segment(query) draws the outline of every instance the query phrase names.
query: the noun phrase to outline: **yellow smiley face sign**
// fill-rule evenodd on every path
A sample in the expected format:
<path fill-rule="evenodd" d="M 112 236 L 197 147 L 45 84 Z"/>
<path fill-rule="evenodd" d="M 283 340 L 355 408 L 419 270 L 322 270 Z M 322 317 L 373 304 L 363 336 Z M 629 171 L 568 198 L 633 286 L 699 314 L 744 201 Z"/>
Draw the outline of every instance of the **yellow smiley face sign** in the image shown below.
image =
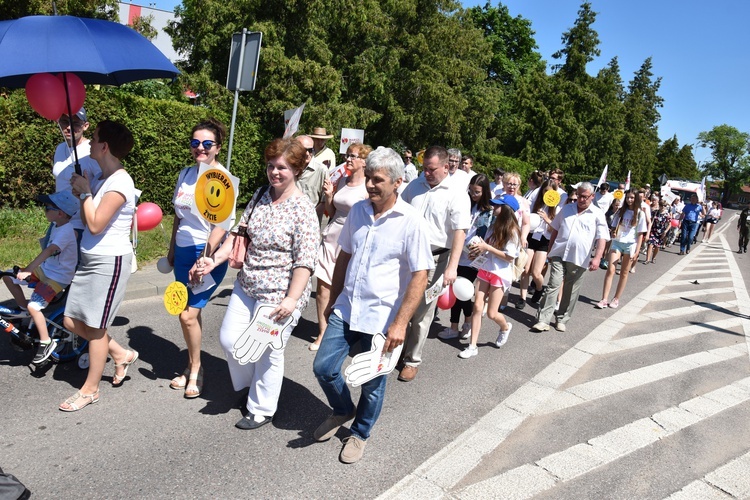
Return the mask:
<path fill-rule="evenodd" d="M 618 189 L 619 190 L 615 190 L 613 194 L 613 197 L 618 200 L 622 200 L 624 196 L 624 192 L 623 191 Z"/>
<path fill-rule="evenodd" d="M 195 188 L 195 204 L 201 217 L 211 224 L 218 224 L 224 221 L 230 217 L 234 209 L 235 195 L 235 189 L 229 174 L 224 170 L 216 168 L 211 168 L 200 173 Z"/>
<path fill-rule="evenodd" d="M 543 195 L 543 200 L 546 206 L 550 207 L 554 207 L 558 205 L 560 201 L 561 197 L 557 191 L 553 190 L 549 190 Z"/>
<path fill-rule="evenodd" d="M 186 286 L 180 282 L 172 282 L 167 288 L 164 294 L 164 304 L 166 309 L 169 314 L 175 316 L 180 314 L 184 310 L 187 305 L 188 293 Z"/>

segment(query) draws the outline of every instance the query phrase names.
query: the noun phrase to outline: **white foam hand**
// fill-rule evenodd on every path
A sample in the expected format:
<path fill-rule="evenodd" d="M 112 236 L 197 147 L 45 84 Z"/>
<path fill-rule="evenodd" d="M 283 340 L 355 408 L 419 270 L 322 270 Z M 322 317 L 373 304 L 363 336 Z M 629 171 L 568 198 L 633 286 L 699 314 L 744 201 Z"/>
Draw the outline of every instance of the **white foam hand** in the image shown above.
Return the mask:
<path fill-rule="evenodd" d="M 261 305 L 257 309 L 249 326 L 240 336 L 235 342 L 232 349 L 233 358 L 238 361 L 242 365 L 249 363 L 258 361 L 262 355 L 269 346 L 277 351 L 284 347 L 283 334 L 293 320 L 292 316 L 282 323 L 277 323 L 269 318 L 268 315 L 276 307 L 268 305 Z"/>
<path fill-rule="evenodd" d="M 383 353 L 383 349 L 386 339 L 383 334 L 378 334 L 373 337 L 371 350 L 357 355 L 353 358 L 351 363 L 344 372 L 347 382 L 355 388 L 379 376 L 385 375 L 391 372 L 395 367 L 399 359 L 403 344 L 398 346 L 391 352 Z"/>

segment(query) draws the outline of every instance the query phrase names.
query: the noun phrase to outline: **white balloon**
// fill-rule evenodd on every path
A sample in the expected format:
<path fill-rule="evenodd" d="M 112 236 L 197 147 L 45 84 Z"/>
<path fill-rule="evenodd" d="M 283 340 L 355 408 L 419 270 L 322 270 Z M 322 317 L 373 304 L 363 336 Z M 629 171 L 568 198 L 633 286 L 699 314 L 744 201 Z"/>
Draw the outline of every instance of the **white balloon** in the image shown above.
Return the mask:
<path fill-rule="evenodd" d="M 453 290 L 454 294 L 458 300 L 465 301 L 471 300 L 474 295 L 474 287 L 472 283 L 467 279 L 459 276 L 453 284 Z"/>
<path fill-rule="evenodd" d="M 163 257 L 157 261 L 156 268 L 157 266 L 158 271 L 164 274 L 170 273 L 174 267 L 169 264 L 167 257 Z"/>

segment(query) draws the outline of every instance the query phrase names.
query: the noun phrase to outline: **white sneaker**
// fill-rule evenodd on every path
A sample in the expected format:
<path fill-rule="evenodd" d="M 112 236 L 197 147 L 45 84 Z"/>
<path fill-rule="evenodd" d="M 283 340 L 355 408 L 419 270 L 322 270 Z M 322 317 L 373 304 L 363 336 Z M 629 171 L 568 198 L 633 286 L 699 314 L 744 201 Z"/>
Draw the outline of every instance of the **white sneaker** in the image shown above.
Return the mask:
<path fill-rule="evenodd" d="M 507 326 L 508 326 L 507 330 L 501 330 L 499 333 L 495 344 L 498 348 L 504 345 L 507 341 L 510 333 L 513 327 L 512 323 L 508 323 Z"/>
<path fill-rule="evenodd" d="M 445 340 L 447 340 L 454 339 L 459 337 L 459 332 L 449 327 L 445 327 L 442 331 L 438 333 L 438 338 Z"/>
<path fill-rule="evenodd" d="M 465 323 L 462 325 L 461 332 L 461 339 L 464 340 L 469 339 L 471 335 L 471 324 L 469 323 Z"/>
<path fill-rule="evenodd" d="M 478 352 L 478 350 L 477 346 L 468 345 L 464 350 L 460 352 L 458 356 L 463 359 L 467 359 L 471 357 L 477 356 Z"/>

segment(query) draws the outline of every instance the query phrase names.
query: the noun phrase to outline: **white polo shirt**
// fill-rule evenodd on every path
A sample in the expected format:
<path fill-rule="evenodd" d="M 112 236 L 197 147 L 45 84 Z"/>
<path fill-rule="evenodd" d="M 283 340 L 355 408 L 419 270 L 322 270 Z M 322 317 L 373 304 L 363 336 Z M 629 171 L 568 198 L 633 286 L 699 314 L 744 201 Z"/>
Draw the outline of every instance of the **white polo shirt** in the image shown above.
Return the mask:
<path fill-rule="evenodd" d="M 438 250 L 444 248 L 450 249 L 453 241 L 453 233 L 457 230 L 468 230 L 471 224 L 471 202 L 466 190 L 462 190 L 455 185 L 452 177 L 448 176 L 437 186 L 431 189 L 424 176 L 420 177 L 409 183 L 401 195 L 402 199 L 411 205 L 427 222 L 429 233 L 429 240 L 433 250 Z"/>
<path fill-rule="evenodd" d="M 565 204 L 552 221 L 552 227 L 558 232 L 548 257 L 560 257 L 563 261 L 572 263 L 580 267 L 586 267 L 595 241 L 599 239 L 610 240 L 609 231 L 604 213 L 592 202 L 588 208 L 579 214 L 577 203 Z"/>
<path fill-rule="evenodd" d="M 399 198 L 391 209 L 375 220 L 371 202 L 367 199 L 356 203 L 349 212 L 341 232 L 338 242 L 344 252 L 351 254 L 343 289 L 333 307 L 334 312 L 355 331 L 371 334 L 385 333 L 394 320 L 402 302 L 413 272 L 435 268 L 430 248 L 427 225 L 414 208 Z"/>

